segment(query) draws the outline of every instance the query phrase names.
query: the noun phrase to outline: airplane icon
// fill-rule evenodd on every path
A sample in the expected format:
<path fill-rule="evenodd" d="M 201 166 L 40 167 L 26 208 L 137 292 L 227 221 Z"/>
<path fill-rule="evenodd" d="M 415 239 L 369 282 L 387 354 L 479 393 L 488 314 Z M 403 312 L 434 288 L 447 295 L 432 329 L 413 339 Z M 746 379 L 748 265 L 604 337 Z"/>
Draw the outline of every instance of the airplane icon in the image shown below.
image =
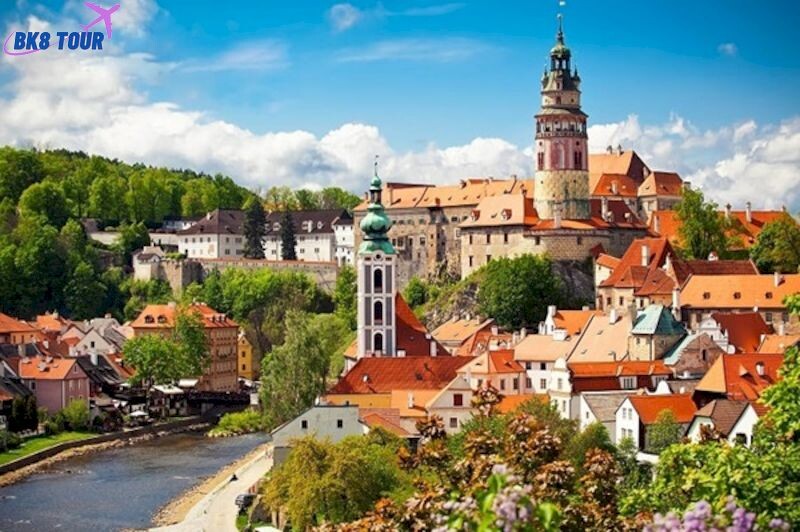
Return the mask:
<path fill-rule="evenodd" d="M 110 8 L 106 9 L 89 2 L 85 2 L 85 5 L 100 15 L 99 17 L 82 27 L 84 31 L 88 31 L 88 29 L 102 21 L 105 23 L 107 37 L 111 40 L 112 31 L 111 15 L 120 8 L 120 4 L 116 4 Z"/>

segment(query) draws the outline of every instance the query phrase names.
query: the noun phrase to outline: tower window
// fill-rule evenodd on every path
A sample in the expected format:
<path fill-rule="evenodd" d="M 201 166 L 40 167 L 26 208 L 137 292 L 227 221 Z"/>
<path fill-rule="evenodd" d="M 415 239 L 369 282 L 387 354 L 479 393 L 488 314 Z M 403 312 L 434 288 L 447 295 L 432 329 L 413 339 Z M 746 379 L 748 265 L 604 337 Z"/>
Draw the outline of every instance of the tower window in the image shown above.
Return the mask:
<path fill-rule="evenodd" d="M 376 301 L 374 304 L 374 321 L 377 323 L 383 323 L 383 301 Z"/>
<path fill-rule="evenodd" d="M 373 343 L 374 349 L 372 349 L 376 352 L 382 352 L 383 350 L 384 339 L 382 333 L 376 333 L 373 338 Z"/>
<path fill-rule="evenodd" d="M 537 166 L 538 170 L 543 170 L 544 168 L 544 154 L 543 152 L 539 152 L 538 154 L 537 152 Z"/>
<path fill-rule="evenodd" d="M 383 271 L 380 269 L 376 269 L 373 274 L 373 289 L 375 292 L 379 292 L 383 291 Z"/>
<path fill-rule="evenodd" d="M 558 96 L 556 98 L 556 104 L 561 104 L 561 98 L 562 97 Z"/>

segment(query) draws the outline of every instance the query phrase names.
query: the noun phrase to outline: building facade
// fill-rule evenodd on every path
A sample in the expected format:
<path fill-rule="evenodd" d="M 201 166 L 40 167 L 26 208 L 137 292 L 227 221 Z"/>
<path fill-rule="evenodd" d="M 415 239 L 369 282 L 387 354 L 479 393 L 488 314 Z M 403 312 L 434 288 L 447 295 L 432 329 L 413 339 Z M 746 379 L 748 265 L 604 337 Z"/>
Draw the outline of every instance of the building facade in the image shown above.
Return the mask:
<path fill-rule="evenodd" d="M 242 256 L 244 252 L 244 233 L 243 229 L 244 213 L 238 210 L 217 209 L 209 213 L 205 217 L 186 229 L 178 232 L 178 251 L 189 258 L 217 259 L 222 258 L 233 258 Z"/>

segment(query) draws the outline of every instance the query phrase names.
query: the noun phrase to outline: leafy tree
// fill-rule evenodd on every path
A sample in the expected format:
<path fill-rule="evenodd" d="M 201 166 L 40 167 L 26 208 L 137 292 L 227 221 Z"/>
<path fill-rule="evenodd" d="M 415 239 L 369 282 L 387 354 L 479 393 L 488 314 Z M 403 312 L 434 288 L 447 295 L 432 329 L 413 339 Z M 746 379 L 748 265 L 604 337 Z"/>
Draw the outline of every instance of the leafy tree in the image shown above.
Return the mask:
<path fill-rule="evenodd" d="M 25 400 L 25 419 L 24 428 L 30 430 L 36 430 L 38 427 L 39 420 L 36 396 L 32 394 Z"/>
<path fill-rule="evenodd" d="M 297 243 L 293 218 L 289 211 L 284 211 L 280 225 L 281 247 L 283 260 L 297 260 L 296 249 Z"/>
<path fill-rule="evenodd" d="M 339 208 L 351 211 L 363 201 L 359 196 L 338 187 L 326 187 L 320 192 L 319 196 L 320 208 L 325 209 L 330 209 Z"/>
<path fill-rule="evenodd" d="M 669 446 L 679 442 L 682 434 L 682 428 L 676 420 L 673 411 L 666 409 L 659 412 L 654 424 L 649 427 L 647 434 L 647 447 L 648 451 L 655 454 L 659 454 Z"/>
<path fill-rule="evenodd" d="M 269 212 L 290 211 L 298 210 L 298 202 L 293 192 L 289 187 L 283 186 L 273 186 L 268 189 L 265 195 L 265 206 Z"/>
<path fill-rule="evenodd" d="M 57 228 L 61 228 L 67 220 L 69 216 L 69 211 L 65 197 L 60 187 L 52 181 L 45 181 L 44 182 L 36 183 L 27 188 L 22 194 L 19 201 L 19 206 L 20 210 L 23 215 L 34 216 L 38 215 L 44 217 L 47 223 Z"/>
<path fill-rule="evenodd" d="M 271 428 L 297 415 L 312 404 L 316 397 L 324 392 L 327 386 L 327 380 L 330 375 L 333 357 L 344 336 L 345 327 L 341 322 L 337 323 L 329 316 L 315 316 L 293 310 L 288 313 L 285 320 L 286 336 L 284 343 L 272 349 L 262 360 L 262 381 L 261 398 L 264 405 L 267 426 Z"/>
<path fill-rule="evenodd" d="M 88 405 L 84 400 L 74 399 L 67 406 L 61 410 L 61 412 L 69 429 L 75 431 L 84 431 L 88 429 L 90 421 L 90 413 Z"/>
<path fill-rule="evenodd" d="M 688 259 L 694 259 L 703 260 L 707 259 L 711 252 L 716 252 L 721 258 L 727 254 L 729 243 L 726 233 L 726 226 L 725 219 L 719 213 L 717 204 L 711 201 L 706 202 L 702 191 L 683 188 L 681 201 L 675 207 L 677 218 L 680 223 L 679 230 L 682 254 Z"/>
<path fill-rule="evenodd" d="M 316 210 L 320 209 L 319 195 L 313 191 L 306 189 L 297 189 L 294 194 L 296 199 L 298 210 Z"/>
<path fill-rule="evenodd" d="M 146 304 L 150 303 L 157 304 L 164 304 L 168 302 L 172 296 L 172 292 L 169 284 L 162 280 L 141 281 L 130 279 L 126 279 L 120 286 L 120 293 L 128 295 L 128 299 L 124 306 L 123 315 L 126 320 L 133 320 L 140 314 Z"/>
<path fill-rule="evenodd" d="M 134 173 L 129 179 L 129 187 L 126 196 L 131 220 L 152 225 L 160 223 L 165 216 L 169 214 L 172 207 L 173 198 L 167 186 L 167 175 L 162 170 L 150 169 L 144 169 Z"/>
<path fill-rule="evenodd" d="M 24 317 L 31 317 L 53 307 L 59 308 L 63 301 L 63 291 L 66 275 L 66 265 L 59 248 L 59 235 L 57 230 L 40 217 L 23 217 L 12 235 L 17 242 L 13 263 L 15 270 L 7 280 L 15 287 L 13 299 L 8 306 L 13 315 Z"/>
<path fill-rule="evenodd" d="M 73 271 L 68 282 L 64 288 L 64 300 L 71 317 L 75 319 L 88 319 L 101 315 L 106 293 L 106 287 L 99 279 L 92 266 L 86 262 L 80 262 Z"/>
<path fill-rule="evenodd" d="M 1 147 L 0 152 L 0 198 L 7 198 L 16 203 L 23 191 L 33 184 L 41 181 L 44 177 L 44 168 L 36 152 L 31 150 L 19 150 L 9 147 Z"/>
<path fill-rule="evenodd" d="M 790 216 L 786 214 L 779 218 L 766 224 L 757 239 L 750 251 L 751 257 L 761 273 L 770 273 L 776 271 L 787 273 L 796 273 L 800 265 L 800 225 Z"/>
<path fill-rule="evenodd" d="M 94 181 L 102 176 L 106 175 L 109 171 L 101 157 L 92 157 L 89 161 L 81 165 L 74 171 L 65 177 L 62 182 L 62 188 L 71 210 L 72 215 L 78 218 L 82 218 L 88 214 L 90 204 L 91 188 Z"/>
<path fill-rule="evenodd" d="M 574 465 L 578 471 L 582 471 L 588 452 L 592 450 L 599 450 L 614 454 L 617 450 L 611 441 L 607 429 L 601 423 L 596 422 L 589 425 L 572 439 L 565 450 L 565 454 Z"/>
<path fill-rule="evenodd" d="M 104 224 L 118 224 L 128 219 L 129 215 L 125 199 L 127 190 L 127 184 L 124 178 L 115 174 L 101 175 L 93 181 L 89 190 L 88 211 L 89 216 L 97 218 Z"/>
<path fill-rule="evenodd" d="M 403 296 L 406 301 L 412 308 L 416 308 L 426 303 L 428 296 L 428 288 L 426 283 L 417 276 L 412 276 L 403 292 Z"/>
<path fill-rule="evenodd" d="M 349 265 L 344 265 L 339 270 L 333 294 L 333 300 L 335 307 L 335 313 L 349 326 L 351 330 L 355 330 L 357 325 L 357 282 L 355 269 Z"/>
<path fill-rule="evenodd" d="M 266 216 L 261 201 L 256 198 L 249 201 L 245 208 L 244 233 L 245 242 L 244 251 L 244 257 L 252 259 L 264 259 L 264 239 L 266 231 Z"/>
<path fill-rule="evenodd" d="M 94 248 L 90 245 L 89 240 L 83 227 L 79 222 L 74 219 L 70 219 L 60 230 L 59 240 L 66 256 L 68 270 L 72 271 L 81 263 L 88 263 L 92 265 L 96 262 L 96 253 Z"/>
<path fill-rule="evenodd" d="M 191 376 L 200 375 L 207 366 L 209 361 L 208 342 L 202 317 L 199 313 L 195 311 L 189 306 L 180 309 L 176 316 L 175 329 L 173 339 L 179 348 L 182 361 L 184 375 Z"/>
<path fill-rule="evenodd" d="M 150 244 L 150 235 L 144 223 L 123 224 L 120 228 L 120 235 L 116 244 L 117 251 L 129 262 L 133 252 L 142 248 Z"/>
<path fill-rule="evenodd" d="M 527 254 L 514 258 L 500 258 L 491 261 L 475 273 L 483 276 L 483 281 L 480 285 L 477 298 L 479 312 L 486 316 L 493 316 L 498 324 L 505 327 L 532 326 L 545 318 L 547 305 L 559 303 L 562 296 L 562 286 L 559 278 L 553 273 L 550 260 L 544 256 Z"/>

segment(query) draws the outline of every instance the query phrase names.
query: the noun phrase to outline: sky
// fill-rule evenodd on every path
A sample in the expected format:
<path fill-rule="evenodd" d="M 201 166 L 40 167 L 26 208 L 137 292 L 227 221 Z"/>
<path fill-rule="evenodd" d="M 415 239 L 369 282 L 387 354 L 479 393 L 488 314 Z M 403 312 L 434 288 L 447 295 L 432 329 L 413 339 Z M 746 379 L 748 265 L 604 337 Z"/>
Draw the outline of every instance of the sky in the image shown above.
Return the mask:
<path fill-rule="evenodd" d="M 800 38 L 800 3 L 795 1 L 709 0 L 638 1 L 552 0 L 451 2 L 431 0 L 338 3 L 318 1 L 203 2 L 196 0 L 120 0 L 121 9 L 113 15 L 113 36 L 102 51 L 55 51 L 0 59 L 0 144 L 75 149 L 135 162 L 226 173 L 245 186 L 263 189 L 273 185 L 316 188 L 335 184 L 360 193 L 366 187 L 375 153 L 380 155 L 384 180 L 443 183 L 474 176 L 532 175 L 533 117 L 539 104 L 539 80 L 557 29 L 556 13 L 563 13 L 566 39 L 582 78 L 583 106 L 589 117 L 590 149 L 601 152 L 608 144 L 636 150 L 653 169 L 677 171 L 714 200 L 741 208 L 748 199 L 757 208 L 800 207 Z M 72 30 L 96 17 L 81 1 L 0 0 L 0 23 L 4 37 L 13 31 Z"/>

